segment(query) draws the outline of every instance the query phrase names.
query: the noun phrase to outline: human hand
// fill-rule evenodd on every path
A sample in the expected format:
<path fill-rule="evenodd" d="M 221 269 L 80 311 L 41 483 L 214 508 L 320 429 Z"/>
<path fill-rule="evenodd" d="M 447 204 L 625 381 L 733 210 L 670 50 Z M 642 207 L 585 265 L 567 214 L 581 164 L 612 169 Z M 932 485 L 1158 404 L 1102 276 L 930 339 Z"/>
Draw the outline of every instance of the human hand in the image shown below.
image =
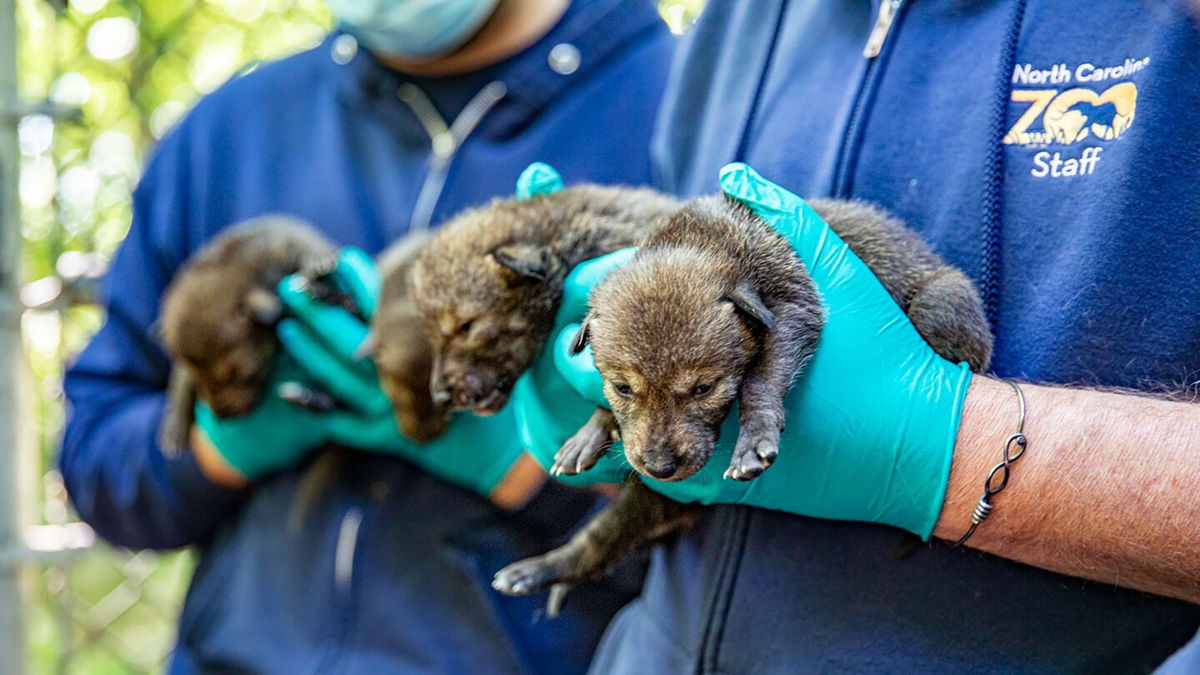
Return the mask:
<path fill-rule="evenodd" d="M 648 486 L 676 500 L 706 503 L 740 503 L 816 517 L 886 523 L 928 537 L 940 511 L 947 483 L 951 456 L 971 375 L 965 364 L 952 364 L 934 353 L 867 267 L 802 199 L 765 179 L 744 164 L 731 164 L 721 171 L 721 187 L 727 195 L 740 201 L 787 238 L 806 265 L 826 305 L 828 316 L 818 351 L 786 398 L 787 421 L 777 462 L 757 479 L 746 483 L 721 479 L 737 434 L 737 415 L 728 416 L 715 454 L 702 471 L 686 480 L 668 483 L 645 479 Z M 621 252 L 581 264 L 570 275 L 554 341 L 513 397 L 526 446 L 548 467 L 559 444 L 587 419 L 595 404 L 605 404 L 590 350 L 572 356 L 570 346 L 587 306 L 579 300 L 629 253 Z M 610 481 L 630 471 L 617 445 L 597 466 L 576 480 Z"/>
<path fill-rule="evenodd" d="M 262 399 L 249 413 L 235 417 L 218 417 L 204 402 L 196 405 L 192 444 L 199 464 L 211 480 L 230 487 L 238 487 L 265 475 L 294 465 L 314 448 L 328 440 L 328 431 L 325 427 L 333 419 L 326 414 L 294 405 L 282 395 L 289 387 L 303 391 L 312 391 L 312 383 L 294 361 L 284 353 L 273 359 L 269 376 L 263 387 Z"/>
<path fill-rule="evenodd" d="M 319 300 L 309 292 L 307 281 L 291 275 L 280 282 L 278 292 L 290 315 L 276 329 L 286 351 L 318 385 L 344 405 L 338 410 L 322 413 L 318 425 L 324 440 L 355 448 L 401 456 L 434 475 L 484 495 L 493 493 L 521 453 L 510 410 L 485 419 L 465 414 L 456 414 L 444 435 L 421 445 L 402 436 L 397 427 L 391 404 L 381 388 L 375 366 L 368 357 L 359 354 L 368 332 L 368 325 L 345 309 Z M 368 318 L 374 313 L 380 289 L 379 271 L 366 253 L 354 247 L 342 251 L 331 279 L 338 289 L 346 293 Z"/>

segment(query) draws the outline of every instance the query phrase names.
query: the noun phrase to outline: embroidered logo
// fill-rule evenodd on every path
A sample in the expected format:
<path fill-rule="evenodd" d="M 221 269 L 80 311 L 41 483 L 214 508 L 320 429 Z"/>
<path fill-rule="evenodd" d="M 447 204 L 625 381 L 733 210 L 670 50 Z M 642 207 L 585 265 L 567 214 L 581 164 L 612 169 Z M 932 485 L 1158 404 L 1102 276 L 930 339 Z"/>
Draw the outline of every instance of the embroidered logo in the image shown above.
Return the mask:
<path fill-rule="evenodd" d="M 1089 175 L 1095 171 L 1104 150 L 1103 143 L 1118 140 L 1134 124 L 1138 91 L 1134 81 L 1125 81 L 1109 84 L 1114 80 L 1129 78 L 1147 67 L 1151 59 L 1147 57 L 1137 60 L 1127 58 L 1121 65 L 1103 67 L 1084 62 L 1073 69 L 1064 62 L 1038 70 L 1031 64 L 1020 64 L 1013 69 L 1011 101 L 1026 107 L 1002 140 L 1006 144 L 1037 148 L 1053 148 L 1034 153 L 1030 174 L 1037 178 L 1057 178 Z M 1062 84 L 1068 85 L 1081 83 L 1089 85 L 1058 89 L 1024 87 L 1028 85 Z M 1070 148 L 1059 149 L 1055 146 L 1073 146 L 1077 144 L 1087 145 L 1077 152 Z"/>

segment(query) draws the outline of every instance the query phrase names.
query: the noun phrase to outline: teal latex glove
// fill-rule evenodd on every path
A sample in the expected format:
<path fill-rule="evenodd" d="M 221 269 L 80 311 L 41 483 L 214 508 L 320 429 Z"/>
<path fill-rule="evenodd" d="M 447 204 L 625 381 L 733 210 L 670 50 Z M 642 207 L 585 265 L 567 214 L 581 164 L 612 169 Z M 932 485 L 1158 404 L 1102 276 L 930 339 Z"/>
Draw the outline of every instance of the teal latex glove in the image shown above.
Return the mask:
<path fill-rule="evenodd" d="M 292 276 L 280 281 L 278 292 L 291 316 L 281 321 L 277 331 L 286 351 L 320 387 L 338 398 L 348 409 L 319 414 L 323 418 L 314 427 L 324 440 L 360 449 L 400 455 L 434 475 L 486 496 L 493 490 L 522 452 L 515 430 L 511 407 L 487 419 L 458 413 L 442 437 L 420 445 L 400 435 L 389 401 L 380 387 L 373 362 L 356 355 L 369 330 L 366 324 L 345 310 L 311 297 L 302 278 Z M 349 295 L 368 317 L 374 313 L 380 285 L 378 269 L 368 255 L 356 248 L 345 248 L 332 277 L 335 284 Z"/>
<path fill-rule="evenodd" d="M 589 290 L 610 270 L 629 260 L 636 250 L 628 249 L 579 265 L 566 277 L 564 295 L 551 336 L 556 342 L 547 346 L 539 360 L 517 381 L 508 407 L 513 409 L 521 442 L 546 470 L 553 466 L 553 456 L 561 444 L 583 423 L 599 405 L 607 406 L 602 393 L 602 380 L 592 367 L 594 377 L 564 378 L 558 369 L 557 361 L 566 359 L 570 353 L 569 344 L 575 332 L 562 328 L 586 315 Z M 631 472 L 618 443 L 608 457 L 586 472 L 576 475 L 557 475 L 555 480 L 575 486 L 622 482 Z M 564 182 L 556 169 L 542 162 L 535 162 L 524 169 L 518 178 L 515 191 L 518 201 L 563 190 Z M 590 345 L 586 353 L 590 364 Z"/>
<path fill-rule="evenodd" d="M 822 518 L 887 523 L 929 538 L 944 499 L 954 444 L 971 375 L 965 364 L 952 364 L 934 353 L 867 267 L 802 199 L 765 179 L 744 164 L 730 164 L 720 172 L 722 191 L 742 202 L 789 240 L 809 271 L 827 306 L 828 317 L 817 353 L 786 398 L 787 420 L 778 461 L 758 478 L 748 483 L 722 479 L 737 435 L 736 411 L 726 420 L 718 447 L 705 469 L 684 481 L 668 483 L 645 479 L 646 485 L 678 501 L 745 504 Z M 544 466 L 551 466 L 557 447 L 585 421 L 596 404 L 606 404 L 589 349 L 574 357 L 568 348 L 587 307 L 579 301 L 606 273 L 629 258 L 625 251 L 579 265 L 568 277 L 566 295 L 551 347 L 517 389 L 513 400 L 525 443 Z M 609 482 L 629 472 L 618 445 L 595 466 L 576 479 Z"/>
<path fill-rule="evenodd" d="M 525 168 L 518 178 L 515 193 L 517 199 L 522 201 L 538 195 L 549 194 L 562 189 L 564 185 L 563 180 L 557 170 L 545 163 L 535 162 Z"/>
<path fill-rule="evenodd" d="M 356 424 L 351 415 L 322 413 L 297 407 L 279 397 L 279 387 L 285 383 L 294 383 L 311 389 L 315 385 L 293 359 L 283 353 L 274 359 L 261 402 L 246 415 L 219 419 L 206 404 L 200 403 L 195 408 L 195 423 L 217 452 L 235 470 L 251 481 L 272 472 L 292 466 L 314 448 L 329 440 L 335 435 L 346 435 Z"/>

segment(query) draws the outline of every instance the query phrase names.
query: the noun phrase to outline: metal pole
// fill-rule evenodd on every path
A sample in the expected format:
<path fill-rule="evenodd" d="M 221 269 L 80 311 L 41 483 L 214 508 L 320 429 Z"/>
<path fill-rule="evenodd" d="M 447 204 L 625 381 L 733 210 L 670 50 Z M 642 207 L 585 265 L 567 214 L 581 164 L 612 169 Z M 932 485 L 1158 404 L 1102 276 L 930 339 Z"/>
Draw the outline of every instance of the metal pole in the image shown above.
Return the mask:
<path fill-rule="evenodd" d="M 23 548 L 18 485 L 20 439 L 18 430 L 21 377 L 20 309 L 18 300 L 20 240 L 18 190 L 18 175 L 20 163 L 15 114 L 18 107 L 16 21 L 15 0 L 0 0 L 0 550 L 14 551 Z M 23 616 L 22 566 L 15 564 L 0 565 L 0 673 L 25 673 L 25 638 Z"/>

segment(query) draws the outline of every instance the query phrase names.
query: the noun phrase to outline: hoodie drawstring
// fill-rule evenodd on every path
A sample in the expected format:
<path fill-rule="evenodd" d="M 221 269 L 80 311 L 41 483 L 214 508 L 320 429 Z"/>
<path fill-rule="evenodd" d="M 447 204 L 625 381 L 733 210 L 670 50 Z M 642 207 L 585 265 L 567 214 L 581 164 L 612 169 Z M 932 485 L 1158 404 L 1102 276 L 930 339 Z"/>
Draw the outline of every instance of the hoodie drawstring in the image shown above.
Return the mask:
<path fill-rule="evenodd" d="M 399 88 L 397 95 L 413 112 L 430 138 L 431 144 L 430 167 L 417 198 L 410 220 L 410 231 L 419 232 L 428 230 L 434 209 L 443 191 L 449 167 L 455 153 L 486 115 L 507 93 L 507 86 L 502 81 L 493 81 L 474 95 L 451 124 L 447 125 L 428 96 L 414 84 L 406 83 Z"/>
<path fill-rule="evenodd" d="M 1005 153 L 1004 139 L 1008 123 L 1007 114 L 1011 96 L 1012 76 L 1027 0 L 1016 0 L 1009 22 L 997 75 L 996 94 L 991 119 L 991 135 L 988 158 L 984 179 L 980 283 L 987 318 L 994 331 L 998 320 L 1000 293 L 1002 220 L 1003 216 L 1004 157 Z"/>

